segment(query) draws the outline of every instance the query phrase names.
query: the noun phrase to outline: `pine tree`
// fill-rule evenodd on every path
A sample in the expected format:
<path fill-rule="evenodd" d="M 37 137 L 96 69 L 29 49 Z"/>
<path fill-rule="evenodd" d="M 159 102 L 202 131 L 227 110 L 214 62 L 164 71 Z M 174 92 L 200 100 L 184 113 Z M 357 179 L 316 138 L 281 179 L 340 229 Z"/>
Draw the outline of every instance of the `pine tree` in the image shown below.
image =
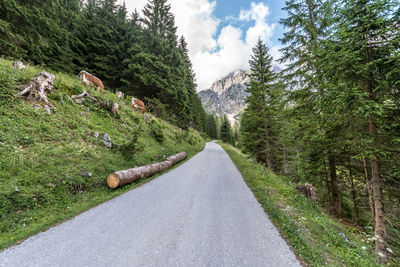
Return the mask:
<path fill-rule="evenodd" d="M 144 17 L 142 21 L 145 26 L 151 35 L 160 38 L 160 40 L 166 44 L 171 47 L 177 47 L 177 38 L 176 34 L 177 28 L 175 25 L 175 20 L 173 15 L 170 10 L 171 8 L 169 4 L 167 4 L 167 0 L 149 0 L 149 3 L 144 7 L 143 11 Z"/>
<path fill-rule="evenodd" d="M 277 111 L 276 101 L 278 95 L 276 83 L 277 76 L 272 69 L 272 58 L 269 54 L 268 48 L 263 44 L 261 40 L 257 40 L 259 41 L 253 49 L 253 54 L 250 61 L 251 70 L 250 81 L 245 89 L 249 94 L 246 100 L 247 106 L 242 116 L 241 125 L 242 143 L 246 151 L 254 155 L 258 161 L 266 163 L 267 167 L 272 170 L 277 166 L 278 158 L 278 153 L 279 147 L 277 143 L 278 128 L 276 119 Z"/>
<path fill-rule="evenodd" d="M 205 132 L 210 138 L 214 139 L 218 139 L 218 131 L 217 120 L 215 116 L 211 114 L 206 114 L 205 116 L 205 120 L 206 122 L 204 127 L 205 131 Z"/>
<path fill-rule="evenodd" d="M 179 40 L 179 49 L 181 53 L 183 58 L 184 72 L 184 85 L 186 89 L 188 95 L 188 99 L 189 117 L 191 127 L 195 129 L 200 131 L 204 131 L 205 117 L 205 112 L 203 107 L 201 101 L 196 92 L 195 75 L 192 64 L 189 57 L 189 53 L 186 42 L 183 36 Z"/>
<path fill-rule="evenodd" d="M 326 183 L 328 191 L 330 191 L 333 210 L 339 217 L 342 213 L 339 180 L 337 173 L 337 158 L 340 153 L 341 125 L 333 106 L 328 104 L 333 99 L 326 95 L 326 87 L 330 86 L 329 81 L 324 78 L 318 67 L 321 63 L 320 52 L 321 54 L 320 40 L 326 39 L 328 31 L 335 21 L 332 15 L 332 6 L 331 1 L 311 0 L 291 0 L 286 2 L 285 9 L 290 16 L 280 21 L 289 29 L 284 34 L 282 41 L 285 46 L 282 50 L 283 54 L 282 61 L 290 62 L 284 77 L 289 96 L 289 102 L 291 106 L 289 110 L 292 123 L 298 124 L 290 127 L 294 129 L 296 133 L 288 135 L 295 137 L 287 146 L 296 144 L 303 153 L 297 153 L 296 163 L 300 174 L 305 177 L 319 177 L 312 182 L 319 183 L 329 174 L 330 181 Z"/>
<path fill-rule="evenodd" d="M 227 117 L 225 116 L 224 116 L 220 129 L 220 139 L 224 142 L 229 144 L 234 145 L 233 134 L 233 132 L 229 121 Z"/>
<path fill-rule="evenodd" d="M 144 16 L 141 20 L 144 26 L 143 31 L 143 38 L 141 41 L 145 44 L 143 48 L 130 58 L 127 71 L 124 76 L 132 76 L 128 81 L 131 80 L 136 82 L 136 87 L 135 94 L 147 98 L 152 99 L 157 98 L 168 107 L 169 113 L 172 114 L 168 119 L 183 128 L 189 127 L 192 121 L 193 113 L 190 101 L 194 99 L 194 81 L 187 61 L 185 47 L 179 47 L 177 40 L 174 16 L 171 12 L 166 0 L 151 0 L 143 9 Z"/>

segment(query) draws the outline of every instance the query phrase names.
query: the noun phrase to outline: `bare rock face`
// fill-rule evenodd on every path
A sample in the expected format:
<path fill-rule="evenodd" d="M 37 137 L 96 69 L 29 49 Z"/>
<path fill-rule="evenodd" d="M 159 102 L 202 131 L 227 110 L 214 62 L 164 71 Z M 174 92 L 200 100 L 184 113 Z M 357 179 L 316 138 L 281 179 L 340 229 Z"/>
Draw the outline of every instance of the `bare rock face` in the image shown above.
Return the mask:
<path fill-rule="evenodd" d="M 55 109 L 54 105 L 48 100 L 47 95 L 49 92 L 53 91 L 53 87 L 55 79 L 55 75 L 45 72 L 43 72 L 33 78 L 27 86 L 19 93 L 14 96 L 19 97 L 23 97 L 27 101 L 33 101 L 35 107 L 41 107 L 46 110 L 47 113 L 51 114 L 51 109 Z"/>
<path fill-rule="evenodd" d="M 19 70 L 24 69 L 25 69 L 25 65 L 20 61 L 15 61 L 13 64 L 13 68 L 16 69 L 21 69 Z"/>
<path fill-rule="evenodd" d="M 250 71 L 241 71 L 236 74 L 232 73 L 223 79 L 213 83 L 212 88 L 199 92 L 198 94 L 206 111 L 213 114 L 222 115 L 226 114 L 232 124 L 235 122 L 235 117 L 246 107 L 245 100 L 248 94 L 245 90 L 245 84 L 249 81 L 249 77 Z"/>
<path fill-rule="evenodd" d="M 224 78 L 220 80 L 213 83 L 211 88 L 210 89 L 217 93 L 219 96 L 232 86 L 235 85 L 239 84 L 244 85 L 249 79 L 248 75 L 250 74 L 250 71 L 240 71 L 240 72 L 236 74 L 232 73 L 229 74 Z"/>
<path fill-rule="evenodd" d="M 212 84 L 211 88 L 201 91 L 198 94 L 206 111 L 213 114 L 220 115 L 227 115 L 232 125 L 239 119 L 241 111 L 246 108 L 245 100 L 249 94 L 245 90 L 246 85 L 250 80 L 251 71 L 247 70 L 229 74 L 224 78 Z M 277 65 L 273 65 L 273 72 L 279 73 L 282 69 Z"/>

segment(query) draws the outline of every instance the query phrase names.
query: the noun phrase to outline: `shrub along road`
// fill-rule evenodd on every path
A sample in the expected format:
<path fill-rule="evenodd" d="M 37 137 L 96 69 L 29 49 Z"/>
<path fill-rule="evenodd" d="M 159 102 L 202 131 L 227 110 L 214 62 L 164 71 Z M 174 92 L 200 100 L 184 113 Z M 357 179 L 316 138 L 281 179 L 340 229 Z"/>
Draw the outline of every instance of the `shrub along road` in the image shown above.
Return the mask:
<path fill-rule="evenodd" d="M 19 245 L 7 249 L 0 253 L 0 266 L 300 266 L 295 256 L 266 215 L 225 151 L 216 143 L 208 143 L 204 150 L 179 167 L 138 188 L 100 205 L 64 223 L 30 238 Z"/>

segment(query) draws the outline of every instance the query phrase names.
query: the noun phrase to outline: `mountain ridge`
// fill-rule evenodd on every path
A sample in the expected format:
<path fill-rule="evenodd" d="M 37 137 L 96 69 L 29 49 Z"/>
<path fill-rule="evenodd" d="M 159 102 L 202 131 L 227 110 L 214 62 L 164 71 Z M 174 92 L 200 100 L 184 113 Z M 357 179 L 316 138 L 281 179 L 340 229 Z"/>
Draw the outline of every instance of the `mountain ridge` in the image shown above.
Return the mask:
<path fill-rule="evenodd" d="M 204 108 L 207 112 L 218 115 L 226 115 L 232 124 L 234 124 L 237 118 L 237 115 L 246 107 L 245 100 L 248 94 L 245 90 L 246 83 L 250 80 L 249 76 L 251 72 L 250 70 L 240 70 L 238 73 L 232 72 L 227 75 L 223 78 L 219 80 L 214 82 L 211 87 L 205 90 L 198 92 L 198 96 L 199 96 L 202 102 Z"/>

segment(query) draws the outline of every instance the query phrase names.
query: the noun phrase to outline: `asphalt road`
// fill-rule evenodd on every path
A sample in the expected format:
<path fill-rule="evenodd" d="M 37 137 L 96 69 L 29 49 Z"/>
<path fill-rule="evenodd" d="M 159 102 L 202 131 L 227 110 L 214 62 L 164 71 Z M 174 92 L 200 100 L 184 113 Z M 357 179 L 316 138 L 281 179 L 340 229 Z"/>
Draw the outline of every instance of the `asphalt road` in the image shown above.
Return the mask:
<path fill-rule="evenodd" d="M 295 256 L 271 222 L 243 180 L 240 173 L 222 148 L 214 143 L 208 143 L 204 150 L 179 167 L 142 186 L 98 206 L 68 221 L 30 238 L 23 242 L 0 253 L 0 266 L 160 266 L 295 266 L 300 266 Z"/>

